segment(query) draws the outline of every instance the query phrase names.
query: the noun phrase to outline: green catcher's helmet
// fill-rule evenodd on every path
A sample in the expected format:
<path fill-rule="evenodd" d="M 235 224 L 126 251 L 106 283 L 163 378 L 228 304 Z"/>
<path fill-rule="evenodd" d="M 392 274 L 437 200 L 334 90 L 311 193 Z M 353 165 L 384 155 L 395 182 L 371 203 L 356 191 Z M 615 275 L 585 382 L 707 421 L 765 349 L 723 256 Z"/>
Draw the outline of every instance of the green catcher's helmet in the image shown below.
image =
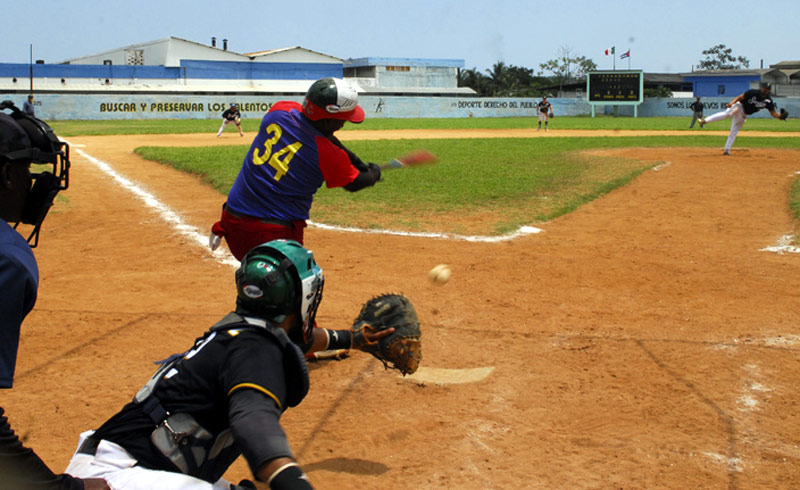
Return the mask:
<path fill-rule="evenodd" d="M 316 313 L 322 297 L 324 282 L 322 270 L 316 263 L 312 253 L 297 242 L 289 240 L 275 240 L 257 246 L 245 255 L 235 276 L 237 291 L 236 312 L 245 316 L 253 316 L 277 323 L 282 322 L 287 315 L 294 313 L 302 322 L 302 339 L 290 332 L 290 339 L 299 344 L 307 344 L 311 342 Z"/>
<path fill-rule="evenodd" d="M 348 82 L 338 78 L 324 78 L 314 82 L 308 90 L 303 103 L 303 111 L 306 116 L 313 121 L 318 121 L 324 119 L 337 119 L 361 124 L 365 117 L 365 112 L 358 104 L 358 93 Z"/>

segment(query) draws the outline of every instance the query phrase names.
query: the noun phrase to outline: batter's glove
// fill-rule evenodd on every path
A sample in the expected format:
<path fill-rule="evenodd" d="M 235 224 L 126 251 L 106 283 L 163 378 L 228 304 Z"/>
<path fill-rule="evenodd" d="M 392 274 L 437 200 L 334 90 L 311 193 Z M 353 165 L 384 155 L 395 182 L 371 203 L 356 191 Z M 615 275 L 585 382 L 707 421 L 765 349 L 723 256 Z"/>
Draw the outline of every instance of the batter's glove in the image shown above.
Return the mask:
<path fill-rule="evenodd" d="M 353 339 L 352 347 L 369 353 L 384 363 L 384 367 L 389 367 L 399 370 L 403 375 L 415 373 L 422 358 L 419 322 L 416 312 L 413 306 L 405 296 L 398 294 L 384 294 L 373 298 L 366 302 L 352 325 Z M 396 329 L 393 333 L 377 341 L 370 342 L 365 336 L 366 332 L 377 332 L 390 328 Z"/>
<path fill-rule="evenodd" d="M 780 111 L 780 120 L 785 120 L 788 118 L 789 114 L 785 109 L 781 108 Z"/>

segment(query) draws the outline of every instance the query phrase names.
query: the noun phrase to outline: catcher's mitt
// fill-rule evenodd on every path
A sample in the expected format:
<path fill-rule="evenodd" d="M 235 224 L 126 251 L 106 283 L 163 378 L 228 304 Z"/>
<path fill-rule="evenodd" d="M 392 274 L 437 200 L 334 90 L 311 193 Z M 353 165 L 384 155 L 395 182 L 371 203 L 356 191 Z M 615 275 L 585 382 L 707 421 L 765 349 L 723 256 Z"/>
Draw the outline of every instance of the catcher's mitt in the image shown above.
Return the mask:
<path fill-rule="evenodd" d="M 353 337 L 353 347 L 371 354 L 383 362 L 384 366 L 398 369 L 403 375 L 415 373 L 422 358 L 419 322 L 416 312 L 413 306 L 405 296 L 398 294 L 384 294 L 373 298 L 365 303 L 352 325 Z M 370 342 L 364 336 L 365 331 L 377 332 L 394 327 L 394 333 L 377 341 Z"/>
<path fill-rule="evenodd" d="M 788 111 L 786 111 L 786 109 L 781 108 L 780 111 L 780 118 L 781 120 L 785 120 L 787 119 L 789 115 Z"/>

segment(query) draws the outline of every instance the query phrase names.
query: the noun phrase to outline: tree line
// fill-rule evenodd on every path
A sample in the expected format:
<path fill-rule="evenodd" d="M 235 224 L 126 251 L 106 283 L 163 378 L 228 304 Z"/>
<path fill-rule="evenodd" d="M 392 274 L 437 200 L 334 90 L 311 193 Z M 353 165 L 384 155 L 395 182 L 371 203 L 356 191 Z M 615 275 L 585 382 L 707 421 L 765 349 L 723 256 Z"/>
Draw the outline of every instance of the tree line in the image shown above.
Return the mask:
<path fill-rule="evenodd" d="M 588 72 L 598 70 L 597 64 L 591 59 L 577 54 L 571 47 L 563 46 L 558 50 L 556 57 L 538 65 L 538 71 L 531 68 L 506 64 L 502 61 L 496 62 L 491 68 L 483 72 L 475 68 L 460 70 L 458 76 L 458 86 L 472 88 L 480 97 L 536 97 L 557 95 L 565 85 L 583 82 Z M 718 44 L 701 52 L 706 57 L 697 64 L 703 70 L 741 69 L 749 67 L 749 60 L 743 56 L 734 57 L 731 48 L 727 48 L 724 44 Z M 671 91 L 665 86 L 645 89 L 645 97 L 671 97 Z"/>
<path fill-rule="evenodd" d="M 469 87 L 476 91 L 479 96 L 486 97 L 532 97 L 551 96 L 558 93 L 563 85 L 585 80 L 586 73 L 597 69 L 597 65 L 590 59 L 583 56 L 578 56 L 570 47 L 562 47 L 555 58 L 540 64 L 537 72 L 530 68 L 505 64 L 502 60 L 496 63 L 484 73 L 475 68 L 459 70 L 458 85 L 462 87 Z"/>

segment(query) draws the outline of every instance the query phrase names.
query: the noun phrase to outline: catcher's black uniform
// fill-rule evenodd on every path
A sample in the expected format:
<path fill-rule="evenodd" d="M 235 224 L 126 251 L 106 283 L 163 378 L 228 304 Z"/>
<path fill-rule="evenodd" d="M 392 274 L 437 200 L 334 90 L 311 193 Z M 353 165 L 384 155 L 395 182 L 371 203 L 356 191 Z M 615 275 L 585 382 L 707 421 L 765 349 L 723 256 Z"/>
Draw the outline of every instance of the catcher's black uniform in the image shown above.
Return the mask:
<path fill-rule="evenodd" d="M 298 348 L 278 328 L 245 323 L 242 317 L 231 313 L 196 342 L 193 348 L 179 357 L 177 362 L 166 367 L 151 395 L 142 402 L 135 399 L 96 430 L 91 438 L 96 448 L 97 441 L 106 440 L 118 444 L 137 460 L 137 465 L 149 469 L 188 474 L 211 483 L 216 482 L 240 454 L 244 455 L 253 472 L 270 460 L 281 457 L 293 458 L 287 439 L 279 423 L 280 416 L 287 407 L 297 405 L 307 393 L 308 381 L 305 362 Z M 188 414 L 213 437 L 206 445 L 207 458 L 195 465 L 193 460 L 182 468 L 162 452 L 154 443 L 154 430 L 161 419 L 169 420 L 170 414 Z"/>

